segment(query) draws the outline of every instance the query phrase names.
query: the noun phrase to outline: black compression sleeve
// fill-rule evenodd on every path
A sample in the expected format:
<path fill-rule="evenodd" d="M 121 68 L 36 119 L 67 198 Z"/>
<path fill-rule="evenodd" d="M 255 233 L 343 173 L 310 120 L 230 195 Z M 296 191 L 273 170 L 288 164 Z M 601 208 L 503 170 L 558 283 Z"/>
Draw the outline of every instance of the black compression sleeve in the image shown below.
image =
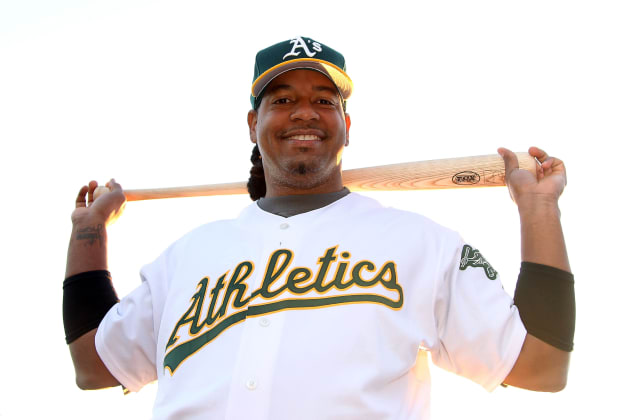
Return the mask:
<path fill-rule="evenodd" d="M 520 315 L 528 333 L 557 348 L 568 352 L 573 350 L 576 310 L 573 274 L 553 267 L 523 261 L 514 294 L 514 303 L 518 307 Z"/>
<path fill-rule="evenodd" d="M 63 287 L 63 320 L 67 344 L 69 344 L 84 334 L 98 326 L 109 309 L 119 301 L 112 284 L 111 275 L 108 270 L 95 270 L 74 275 L 64 280 Z"/>

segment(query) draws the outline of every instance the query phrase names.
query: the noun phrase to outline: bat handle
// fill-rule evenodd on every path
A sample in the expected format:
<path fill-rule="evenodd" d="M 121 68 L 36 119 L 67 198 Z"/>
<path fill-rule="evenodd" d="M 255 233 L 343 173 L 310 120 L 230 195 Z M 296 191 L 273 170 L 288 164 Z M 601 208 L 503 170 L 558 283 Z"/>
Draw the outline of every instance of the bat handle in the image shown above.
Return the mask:
<path fill-rule="evenodd" d="M 246 182 L 235 182 L 233 183 L 215 184 L 191 186 L 166 188 L 138 189 L 124 191 L 127 201 L 135 201 L 169 198 L 196 197 L 203 196 L 228 195 L 247 194 L 247 189 Z"/>

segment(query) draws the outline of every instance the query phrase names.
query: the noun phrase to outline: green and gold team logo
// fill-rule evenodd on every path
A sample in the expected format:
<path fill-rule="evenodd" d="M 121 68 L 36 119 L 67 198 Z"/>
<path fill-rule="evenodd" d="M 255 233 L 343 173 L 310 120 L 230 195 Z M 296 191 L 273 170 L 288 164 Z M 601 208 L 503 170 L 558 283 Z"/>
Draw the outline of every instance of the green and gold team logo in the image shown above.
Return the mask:
<path fill-rule="evenodd" d="M 397 311 L 403 306 L 403 290 L 398 281 L 396 263 L 391 260 L 378 264 L 369 260 L 352 260 L 349 251 L 338 252 L 337 245 L 327 249 L 314 265 L 317 269 L 293 266 L 294 252 L 288 249 L 278 249 L 271 254 L 262 276 L 262 283 L 256 290 L 250 291 L 247 280 L 253 277 L 255 269 L 253 261 L 243 261 L 214 281 L 207 276 L 200 280 L 190 300 L 190 304 L 174 327 L 165 349 L 164 366 L 172 374 L 184 361 L 207 345 L 229 328 L 249 318 L 286 310 L 305 310 L 351 304 L 378 304 Z"/>
<path fill-rule="evenodd" d="M 487 277 L 491 280 L 495 280 L 498 273 L 482 255 L 479 250 L 475 249 L 468 245 L 464 245 L 461 256 L 459 268 L 461 271 L 465 270 L 469 267 L 476 267 L 483 268 Z"/>

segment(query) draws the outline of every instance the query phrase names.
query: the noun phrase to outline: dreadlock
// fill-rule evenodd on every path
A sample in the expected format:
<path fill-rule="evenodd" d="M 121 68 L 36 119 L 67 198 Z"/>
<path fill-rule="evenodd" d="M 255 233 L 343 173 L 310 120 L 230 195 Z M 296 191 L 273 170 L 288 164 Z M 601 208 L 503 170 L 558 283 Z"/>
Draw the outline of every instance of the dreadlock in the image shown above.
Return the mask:
<path fill-rule="evenodd" d="M 247 188 L 250 196 L 253 202 L 266 195 L 266 187 L 264 175 L 264 170 L 262 162 L 262 158 L 257 143 L 252 150 L 251 161 L 253 166 L 250 170 L 250 177 L 247 183 Z"/>

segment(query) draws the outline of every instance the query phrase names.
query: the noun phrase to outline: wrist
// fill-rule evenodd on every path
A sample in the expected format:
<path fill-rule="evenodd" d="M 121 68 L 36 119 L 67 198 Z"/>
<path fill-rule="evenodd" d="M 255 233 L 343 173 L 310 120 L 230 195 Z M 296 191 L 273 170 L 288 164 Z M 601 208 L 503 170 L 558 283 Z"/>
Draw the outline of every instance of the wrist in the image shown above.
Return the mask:
<path fill-rule="evenodd" d="M 84 213 L 86 214 L 73 214 L 71 219 L 72 223 L 73 229 L 74 230 L 91 226 L 103 225 L 101 226 L 105 227 L 107 221 L 97 215 L 90 214 Z"/>
<path fill-rule="evenodd" d="M 94 270 L 106 270 L 108 266 L 107 263 L 107 233 L 105 228 L 105 224 L 98 220 L 84 219 L 74 222 L 69 243 L 66 270 L 66 278 L 79 273 Z"/>
<path fill-rule="evenodd" d="M 517 204 L 519 213 L 522 220 L 532 218 L 559 219 L 561 215 L 557 197 L 541 194 L 531 194 L 521 197 Z"/>
<path fill-rule="evenodd" d="M 71 236 L 71 241 L 86 243 L 92 245 L 96 242 L 102 247 L 104 246 L 107 237 L 106 224 L 101 220 L 94 218 L 83 218 L 79 220 L 73 220 L 73 224 Z"/>
<path fill-rule="evenodd" d="M 540 196 L 535 199 L 522 201 L 519 206 L 521 229 L 521 260 L 546 265 L 570 272 L 570 267 L 560 219 L 560 211 L 557 200 L 551 199 L 544 196 Z"/>

